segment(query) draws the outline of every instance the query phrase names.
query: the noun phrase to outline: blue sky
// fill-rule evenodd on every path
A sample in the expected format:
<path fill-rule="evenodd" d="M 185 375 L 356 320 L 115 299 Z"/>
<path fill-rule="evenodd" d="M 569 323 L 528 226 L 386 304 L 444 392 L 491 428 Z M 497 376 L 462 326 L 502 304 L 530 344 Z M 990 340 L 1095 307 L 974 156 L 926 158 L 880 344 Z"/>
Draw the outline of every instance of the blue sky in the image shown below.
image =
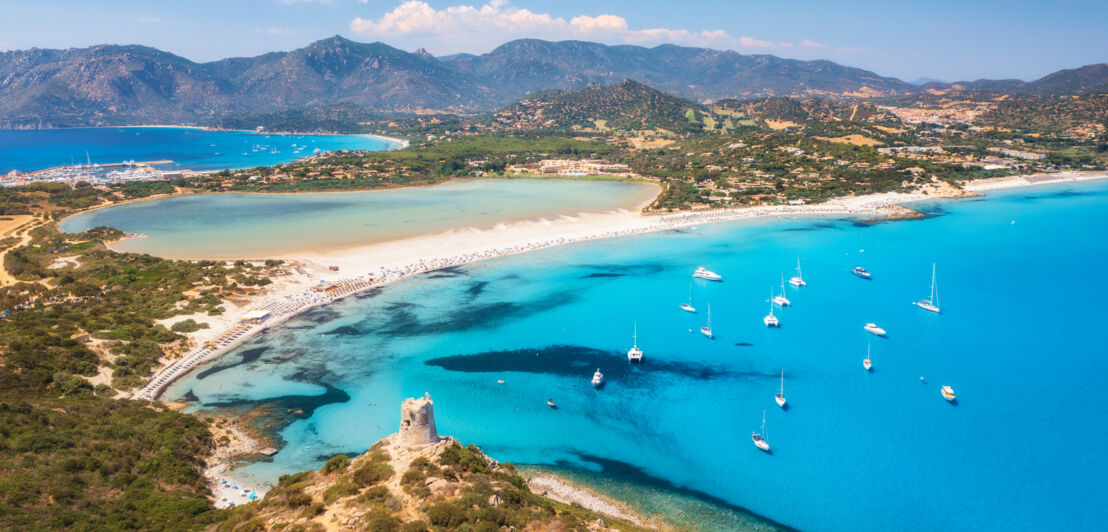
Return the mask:
<path fill-rule="evenodd" d="M 808 59 L 823 58 L 911 81 L 922 76 L 951 80 L 1005 78 L 1033 79 L 1059 69 L 1108 61 L 1108 10 L 1104 0 L 1046 1 L 1008 0 L 916 1 L 895 5 L 893 1 L 857 0 L 850 2 L 785 0 L 754 2 L 741 0 L 669 1 L 641 0 L 582 1 L 488 0 L 145 0 L 46 0 L 20 1 L 0 0 L 0 49 L 62 48 L 104 43 L 146 44 L 199 61 L 293 49 L 337 33 L 357 41 L 382 41 L 407 51 L 423 47 L 437 55 L 460 52 L 483 53 L 508 40 L 527 36 L 552 40 L 575 39 L 651 46 L 670 43 Z"/>

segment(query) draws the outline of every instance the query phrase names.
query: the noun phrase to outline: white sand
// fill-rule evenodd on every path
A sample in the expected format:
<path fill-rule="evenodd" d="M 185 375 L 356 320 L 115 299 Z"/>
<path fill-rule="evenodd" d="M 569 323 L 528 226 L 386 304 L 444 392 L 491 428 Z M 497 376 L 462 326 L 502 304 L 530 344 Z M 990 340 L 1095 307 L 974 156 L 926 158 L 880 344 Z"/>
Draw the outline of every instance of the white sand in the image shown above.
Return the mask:
<path fill-rule="evenodd" d="M 1108 172 L 1061 172 L 1049 174 L 1039 174 L 1024 176 L 1011 176 L 996 178 L 975 180 L 967 183 L 963 188 L 968 191 L 977 192 L 1010 188 L 1059 183 L 1069 181 L 1081 181 L 1108 178 Z"/>

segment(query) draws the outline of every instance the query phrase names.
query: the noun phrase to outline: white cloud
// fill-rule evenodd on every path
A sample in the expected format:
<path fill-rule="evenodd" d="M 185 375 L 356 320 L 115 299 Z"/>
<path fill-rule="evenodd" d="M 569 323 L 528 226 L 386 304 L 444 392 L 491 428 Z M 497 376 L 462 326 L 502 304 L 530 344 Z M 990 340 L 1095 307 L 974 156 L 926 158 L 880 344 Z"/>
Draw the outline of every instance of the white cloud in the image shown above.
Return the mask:
<path fill-rule="evenodd" d="M 135 22 L 140 23 L 160 23 L 164 21 L 161 17 L 147 16 L 139 16 L 134 19 Z"/>
<path fill-rule="evenodd" d="M 512 39 L 527 37 L 556 40 L 577 39 L 646 45 L 668 43 L 719 48 L 754 49 L 790 48 L 793 43 L 762 40 L 747 36 L 733 36 L 722 30 L 693 31 L 685 29 L 657 28 L 631 28 L 626 18 L 609 14 L 593 16 L 582 14 L 569 19 L 515 7 L 507 0 L 490 0 L 484 5 L 458 5 L 437 9 L 422 0 L 408 0 L 376 19 L 356 18 L 350 23 L 350 29 L 360 35 L 373 38 L 405 38 L 419 39 L 419 44 L 435 48 L 442 53 L 487 49 Z"/>
<path fill-rule="evenodd" d="M 805 39 L 800 42 L 800 46 L 811 48 L 826 48 L 829 47 L 825 44 L 818 42 L 806 39 Z"/>
<path fill-rule="evenodd" d="M 0 41 L 0 52 L 2 52 L 9 51 L 13 49 L 8 43 Z"/>

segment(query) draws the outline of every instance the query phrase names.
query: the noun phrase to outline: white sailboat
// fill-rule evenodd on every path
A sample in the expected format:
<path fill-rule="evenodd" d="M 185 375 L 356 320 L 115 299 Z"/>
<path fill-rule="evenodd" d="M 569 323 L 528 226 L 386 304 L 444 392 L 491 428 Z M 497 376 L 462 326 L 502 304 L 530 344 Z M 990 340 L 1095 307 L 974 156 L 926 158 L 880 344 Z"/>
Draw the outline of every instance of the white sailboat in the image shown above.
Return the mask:
<path fill-rule="evenodd" d="M 939 313 L 940 309 L 937 305 L 936 282 L 935 264 L 933 262 L 933 270 L 930 296 L 928 299 L 915 302 L 917 306 L 925 310 L 935 313 Z"/>
<path fill-rule="evenodd" d="M 783 392 L 783 369 L 781 375 L 781 385 L 780 390 L 775 396 L 775 400 L 779 407 L 784 408 L 786 404 L 786 400 L 785 396 Z"/>
<path fill-rule="evenodd" d="M 692 295 L 692 286 L 690 283 L 689 292 L 689 298 L 688 303 L 684 303 L 680 305 L 681 309 L 687 312 L 696 313 L 696 309 L 692 304 L 693 300 Z"/>
<path fill-rule="evenodd" d="M 779 327 L 779 321 L 777 317 L 773 313 L 773 303 L 772 299 L 773 291 L 771 287 L 771 299 L 769 307 L 769 314 L 765 316 L 763 320 L 764 324 L 768 327 Z"/>
<path fill-rule="evenodd" d="M 756 432 L 752 433 L 752 441 L 757 448 L 767 453 L 771 450 L 769 445 L 765 438 L 765 411 L 763 411 L 763 416 L 761 432 Z"/>
<path fill-rule="evenodd" d="M 778 305 L 783 307 L 786 306 L 790 306 L 791 302 L 787 299 L 784 292 L 785 288 L 785 284 L 782 273 L 781 278 L 781 293 L 778 295 L 773 297 L 773 302 Z"/>
<path fill-rule="evenodd" d="M 642 350 L 637 347 L 637 321 L 634 327 L 633 343 L 633 347 L 627 352 L 627 355 L 629 362 L 642 362 L 643 354 Z"/>
<path fill-rule="evenodd" d="M 871 371 L 872 367 L 871 356 L 870 354 L 871 350 L 871 342 L 867 344 L 867 356 L 863 360 L 863 366 L 866 371 Z"/>
<path fill-rule="evenodd" d="M 594 387 L 598 388 L 602 386 L 604 382 L 604 378 L 601 372 L 598 367 L 592 378 L 591 382 Z"/>
<path fill-rule="evenodd" d="M 806 286 L 806 282 L 802 278 L 800 262 L 799 257 L 797 259 L 796 275 L 789 280 L 790 284 L 796 287 L 801 287 Z"/>
<path fill-rule="evenodd" d="M 707 319 L 707 325 L 700 328 L 700 332 L 706 337 L 710 339 L 714 338 L 711 325 L 711 319 L 710 304 L 708 304 Z"/>

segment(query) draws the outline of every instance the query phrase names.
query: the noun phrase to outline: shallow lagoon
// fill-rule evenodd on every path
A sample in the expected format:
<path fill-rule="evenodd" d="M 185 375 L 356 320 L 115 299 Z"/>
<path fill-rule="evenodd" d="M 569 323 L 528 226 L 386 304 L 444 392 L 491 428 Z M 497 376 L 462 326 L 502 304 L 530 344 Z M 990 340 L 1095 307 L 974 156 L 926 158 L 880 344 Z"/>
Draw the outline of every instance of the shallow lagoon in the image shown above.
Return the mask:
<path fill-rule="evenodd" d="M 224 193 L 163 198 L 99 209 L 71 217 L 60 224 L 63 231 L 76 232 L 104 225 L 145 236 L 116 244 L 116 249 L 179 258 L 266 258 L 304 251 L 328 251 L 456 229 L 488 229 L 506 221 L 551 219 L 587 212 L 633 209 L 651 199 L 659 189 L 650 184 L 598 181 L 531 180 L 481 180 L 455 182 L 431 187 L 336 193 L 273 194 Z"/>
<path fill-rule="evenodd" d="M 997 192 L 987 199 L 926 204 L 927 219 L 872 225 L 837 219 L 757 220 L 578 244 L 426 274 L 301 316 L 176 384 L 166 396 L 195 398 L 195 408 L 272 408 L 284 448 L 270 460 L 249 465 L 238 472 L 266 483 L 285 473 L 317 467 L 332 454 L 361 452 L 397 427 L 400 400 L 429 392 L 435 400 L 439 431 L 479 445 L 498 460 L 569 467 L 689 490 L 715 502 L 721 516 L 739 506 L 802 530 L 915 529 L 1095 529 L 1107 518 L 1104 449 L 1108 444 L 1108 340 L 1101 296 L 1108 291 L 1108 278 L 1095 274 L 1108 259 L 1102 231 L 1108 226 L 1108 185 L 1102 182 Z M 787 290 L 794 306 L 779 311 L 781 330 L 762 327 L 770 287 L 790 275 L 799 254 L 809 287 Z M 703 264 L 726 276 L 723 283 L 693 282 L 697 316 L 676 308 L 687 298 L 693 268 Z M 927 313 L 909 304 L 928 294 L 932 261 L 938 263 L 940 316 Z M 749 440 L 766 410 L 772 456 L 757 451 Z M 631 368 L 624 357 L 635 320 L 646 361 Z M 709 341 L 696 333 L 710 301 L 717 340 Z M 790 410 L 782 411 L 772 402 L 782 368 Z M 890 332 L 887 339 L 872 338 L 860 326 L 874 320 Z M 596 392 L 588 381 L 597 366 L 608 376 L 608 386 Z M 940 384 L 953 385 L 960 402 L 950 405 L 938 394 Z M 866 374 L 860 363 L 872 339 L 874 371 Z M 735 522 L 724 518 L 699 524 L 705 529 L 727 529 Z M 849 275 L 856 264 L 874 273 L 872 282 Z M 557 400 L 558 411 L 544 405 L 548 396 Z"/>

